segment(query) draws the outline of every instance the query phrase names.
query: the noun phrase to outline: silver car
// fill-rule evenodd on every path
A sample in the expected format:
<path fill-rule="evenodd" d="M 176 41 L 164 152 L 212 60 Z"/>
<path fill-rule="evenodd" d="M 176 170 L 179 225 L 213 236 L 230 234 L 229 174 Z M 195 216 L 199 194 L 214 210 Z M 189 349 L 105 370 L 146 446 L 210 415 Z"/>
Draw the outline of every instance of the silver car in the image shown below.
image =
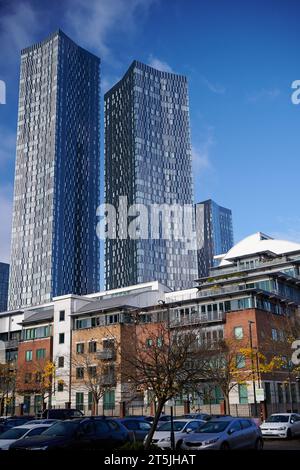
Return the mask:
<path fill-rule="evenodd" d="M 181 450 L 190 451 L 210 449 L 219 450 L 242 449 L 250 448 L 260 450 L 263 446 L 263 442 L 261 430 L 251 418 L 235 418 L 226 417 L 222 418 L 213 419 L 203 424 L 197 432 L 189 434 L 183 441 L 181 445 Z"/>
<path fill-rule="evenodd" d="M 184 419 L 175 419 L 173 422 L 174 437 L 176 450 L 179 450 L 183 439 L 187 434 L 198 430 L 202 425 L 205 421 L 204 420 Z M 171 420 L 160 425 L 155 432 L 152 439 L 152 444 L 153 444 L 163 449 L 171 449 Z M 145 442 L 147 437 L 146 435 L 144 442 Z"/>

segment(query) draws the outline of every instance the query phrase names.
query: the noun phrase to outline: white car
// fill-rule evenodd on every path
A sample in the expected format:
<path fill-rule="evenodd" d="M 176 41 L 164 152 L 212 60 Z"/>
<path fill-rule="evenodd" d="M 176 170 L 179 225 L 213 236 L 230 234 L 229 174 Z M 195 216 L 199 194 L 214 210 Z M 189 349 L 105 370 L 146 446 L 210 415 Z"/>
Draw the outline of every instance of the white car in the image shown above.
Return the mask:
<path fill-rule="evenodd" d="M 183 440 L 187 435 L 189 433 L 197 431 L 205 422 L 204 420 L 188 419 L 177 419 L 173 421 L 174 436 L 175 442 L 175 448 L 179 449 Z M 171 420 L 160 425 L 155 432 L 152 439 L 152 443 L 157 446 L 163 449 L 171 448 Z M 145 442 L 147 435 L 144 441 Z"/>
<path fill-rule="evenodd" d="M 300 435 L 300 415 L 296 413 L 280 413 L 276 414 L 273 414 L 262 423 L 260 427 L 264 438 L 291 438 L 297 435 Z"/>
<path fill-rule="evenodd" d="M 9 450 L 10 445 L 19 439 L 23 439 L 29 437 L 39 435 L 51 426 L 53 424 L 27 424 L 15 427 L 8 430 L 1 434 L 0 435 L 0 450 Z"/>

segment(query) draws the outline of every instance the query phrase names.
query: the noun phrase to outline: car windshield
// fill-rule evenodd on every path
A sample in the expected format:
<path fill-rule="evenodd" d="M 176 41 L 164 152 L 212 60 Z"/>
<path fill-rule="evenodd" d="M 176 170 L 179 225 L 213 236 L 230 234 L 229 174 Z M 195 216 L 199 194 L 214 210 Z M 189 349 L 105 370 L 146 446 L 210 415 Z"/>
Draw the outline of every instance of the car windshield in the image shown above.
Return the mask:
<path fill-rule="evenodd" d="M 222 420 L 224 421 L 210 421 L 204 424 L 199 428 L 198 433 L 218 433 L 222 432 L 227 428 L 230 423 L 230 421 L 226 421 Z"/>
<path fill-rule="evenodd" d="M 76 422 L 63 422 L 61 423 L 57 423 L 53 425 L 48 429 L 44 432 L 42 433 L 43 435 L 54 436 L 72 436 L 77 429 L 80 423 Z"/>
<path fill-rule="evenodd" d="M 289 415 L 271 415 L 267 420 L 266 418 L 266 422 L 271 423 L 277 423 L 288 422 L 289 420 Z"/>
<path fill-rule="evenodd" d="M 186 424 L 186 422 L 184 421 L 174 421 L 173 424 L 174 431 L 181 431 L 184 427 Z M 171 431 L 171 422 L 167 422 L 159 426 L 158 431 Z"/>
<path fill-rule="evenodd" d="M 1 434 L 0 435 L 0 439 L 17 439 L 21 438 L 24 434 L 28 432 L 29 429 L 27 428 L 13 428 L 15 429 L 11 429 Z"/>

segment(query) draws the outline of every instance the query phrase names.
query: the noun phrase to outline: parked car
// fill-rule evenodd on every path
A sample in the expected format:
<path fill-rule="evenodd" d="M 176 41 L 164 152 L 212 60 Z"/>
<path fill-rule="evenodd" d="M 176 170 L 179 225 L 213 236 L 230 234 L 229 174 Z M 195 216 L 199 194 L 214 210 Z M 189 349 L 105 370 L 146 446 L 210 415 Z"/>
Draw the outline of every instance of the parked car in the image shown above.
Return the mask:
<path fill-rule="evenodd" d="M 8 430 L 1 434 L 0 435 L 0 450 L 8 450 L 13 443 L 20 439 L 25 439 L 31 436 L 35 436 L 39 435 L 44 431 L 48 429 L 52 424 L 23 424 L 25 425 L 15 427 Z"/>
<path fill-rule="evenodd" d="M 39 436 L 22 439 L 11 445 L 11 450 L 45 450 L 49 451 L 54 450 L 104 450 L 118 448 L 131 440 L 129 431 L 119 422 L 113 419 L 90 417 L 92 418 L 77 418 L 70 420 L 65 420 L 54 424 Z"/>
<path fill-rule="evenodd" d="M 199 429 L 206 421 L 200 420 L 195 420 L 183 419 L 177 420 L 176 418 L 173 422 L 174 435 L 175 441 L 175 447 L 178 451 L 183 440 L 187 435 L 187 434 L 195 431 Z M 171 420 L 160 425 L 155 432 L 152 439 L 152 443 L 159 447 L 163 449 L 170 448 L 171 446 Z M 146 436 L 144 441 L 145 443 Z"/>
<path fill-rule="evenodd" d="M 82 411 L 77 409 L 58 408 L 56 409 L 47 409 L 43 411 L 41 419 L 57 419 L 62 420 L 76 418 L 80 418 L 84 416 L 84 415 Z"/>
<path fill-rule="evenodd" d="M 198 419 L 206 421 L 208 421 L 211 417 L 212 416 L 206 413 L 191 413 L 183 415 L 183 418 L 188 419 Z"/>
<path fill-rule="evenodd" d="M 34 419 L 34 417 L 32 416 L 14 416 L 16 417 L 12 417 L 2 418 L 0 422 L 0 433 L 2 433 L 14 427 L 22 425 Z"/>
<path fill-rule="evenodd" d="M 181 449 L 187 451 L 191 451 L 209 449 L 221 450 L 238 449 L 243 449 L 250 448 L 260 450 L 263 446 L 263 441 L 260 428 L 249 418 L 241 418 L 223 417 L 210 420 L 202 425 L 197 432 L 189 434 L 183 441 L 181 445 Z"/>
<path fill-rule="evenodd" d="M 135 440 L 138 441 L 143 441 L 145 437 L 149 432 L 151 428 L 151 423 L 147 421 L 143 418 L 128 417 L 118 420 L 118 421 L 122 423 L 128 430 L 132 431 Z"/>
<path fill-rule="evenodd" d="M 34 419 L 25 423 L 26 425 L 29 424 L 53 424 L 61 420 L 55 419 Z"/>
<path fill-rule="evenodd" d="M 160 414 L 159 421 L 160 422 L 166 422 L 171 420 L 171 415 L 166 415 L 162 414 L 161 416 Z"/>
<path fill-rule="evenodd" d="M 300 415 L 296 413 L 279 413 L 277 414 L 273 414 L 266 419 L 260 426 L 261 431 L 264 438 L 288 438 L 288 439 L 300 434 Z"/>

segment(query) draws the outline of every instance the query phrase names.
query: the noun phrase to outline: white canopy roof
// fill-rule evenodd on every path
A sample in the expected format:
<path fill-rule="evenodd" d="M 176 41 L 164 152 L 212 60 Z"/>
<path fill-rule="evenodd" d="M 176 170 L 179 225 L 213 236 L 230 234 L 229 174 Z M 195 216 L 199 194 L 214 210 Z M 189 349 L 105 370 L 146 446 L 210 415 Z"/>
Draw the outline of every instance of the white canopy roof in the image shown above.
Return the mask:
<path fill-rule="evenodd" d="M 259 232 L 247 237 L 238 243 L 232 248 L 224 255 L 222 255 L 222 259 L 219 266 L 224 266 L 228 264 L 231 264 L 231 260 L 256 253 L 271 252 L 277 255 L 299 251 L 300 253 L 300 244 L 293 242 L 285 240 L 278 240 L 271 237 L 260 232 Z M 218 258 L 221 259 L 220 255 Z"/>

